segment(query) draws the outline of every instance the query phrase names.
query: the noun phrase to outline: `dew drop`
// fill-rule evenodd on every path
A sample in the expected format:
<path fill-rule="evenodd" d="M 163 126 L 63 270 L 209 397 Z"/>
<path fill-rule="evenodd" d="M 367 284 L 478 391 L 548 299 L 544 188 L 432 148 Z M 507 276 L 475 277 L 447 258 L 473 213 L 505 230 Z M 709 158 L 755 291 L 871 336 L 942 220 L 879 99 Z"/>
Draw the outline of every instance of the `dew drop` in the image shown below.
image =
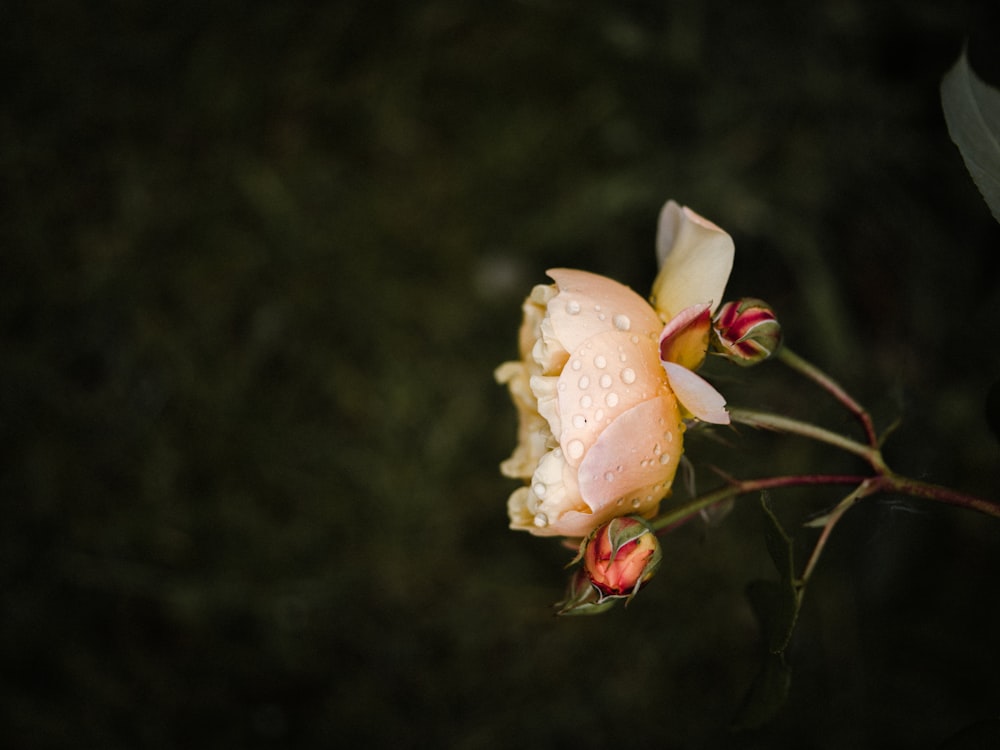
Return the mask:
<path fill-rule="evenodd" d="M 667 465 L 670 461 L 670 454 L 666 453 L 662 453 L 659 460 L 662 465 Z"/>
<path fill-rule="evenodd" d="M 583 442 L 579 440 L 571 440 L 567 446 L 567 452 L 570 458 L 575 460 L 581 458 L 585 449 Z"/>
<path fill-rule="evenodd" d="M 575 371 L 579 371 L 582 366 L 582 361 L 578 359 L 574 359 L 571 364 L 571 368 Z"/>
<path fill-rule="evenodd" d="M 599 382 L 600 386 L 605 389 L 610 388 L 613 382 L 612 376 L 606 373 L 601 376 Z"/>
<path fill-rule="evenodd" d="M 546 485 L 541 482 L 537 482 L 532 486 L 532 490 L 537 497 L 542 498 L 545 496 L 547 489 Z"/>
<path fill-rule="evenodd" d="M 579 378 L 578 385 L 581 390 L 586 390 L 590 385 L 590 378 L 586 375 L 584 375 Z"/>
<path fill-rule="evenodd" d="M 543 528 L 547 526 L 549 522 L 546 514 L 542 513 L 537 513 L 534 518 L 534 524 L 536 527 Z"/>
<path fill-rule="evenodd" d="M 621 372 L 620 376 L 623 382 L 627 385 L 634 383 L 636 379 L 636 375 L 635 371 L 631 368 L 624 368 Z"/>
<path fill-rule="evenodd" d="M 608 393 L 605 399 L 607 406 L 613 408 L 619 403 L 619 397 L 616 393 L 612 392 Z"/>
<path fill-rule="evenodd" d="M 639 499 L 635 498 L 636 499 L 633 499 L 631 504 L 633 508 L 637 509 L 640 507 L 641 503 Z"/>
<path fill-rule="evenodd" d="M 585 409 L 589 409 L 593 405 L 593 401 L 592 397 L 588 394 L 581 397 L 580 402 L 580 406 Z"/>
<path fill-rule="evenodd" d="M 574 428 L 578 429 L 582 429 L 586 426 L 587 420 L 585 416 L 581 414 L 577 414 L 573 417 L 572 421 Z"/>
<path fill-rule="evenodd" d="M 615 477 L 614 478 L 614 473 L 610 471 L 609 471 L 605 473 L 604 478 L 607 482 L 613 482 Z"/>
<path fill-rule="evenodd" d="M 598 409 L 595 413 L 595 419 L 598 423 L 599 422 L 604 418 L 604 412 L 602 409 Z"/>
<path fill-rule="evenodd" d="M 606 358 L 602 355 L 597 355 L 594 360 L 595 367 L 599 369 L 603 369 L 607 366 L 607 362 Z"/>
<path fill-rule="evenodd" d="M 628 316 L 623 314 L 614 315 L 613 321 L 616 328 L 621 331 L 625 331 L 629 330 L 631 326 L 631 322 Z"/>
<path fill-rule="evenodd" d="M 580 303 L 576 300 L 569 300 L 566 305 L 566 312 L 571 315 L 576 315 L 580 313 L 581 309 Z"/>

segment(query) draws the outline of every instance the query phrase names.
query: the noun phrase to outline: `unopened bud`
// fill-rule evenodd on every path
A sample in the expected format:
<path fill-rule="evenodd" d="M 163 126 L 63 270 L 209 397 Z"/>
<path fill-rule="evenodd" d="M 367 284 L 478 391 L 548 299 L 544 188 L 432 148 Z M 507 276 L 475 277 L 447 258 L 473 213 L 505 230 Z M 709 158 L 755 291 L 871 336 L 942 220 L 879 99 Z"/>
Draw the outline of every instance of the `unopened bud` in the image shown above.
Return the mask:
<path fill-rule="evenodd" d="M 713 323 L 713 333 L 712 338 L 714 348 L 731 361 L 743 366 L 754 365 L 772 356 L 780 346 L 782 335 L 780 325 L 772 308 L 761 300 L 753 298 L 744 298 L 739 300 L 728 302 L 720 308 Z"/>
<path fill-rule="evenodd" d="M 600 594 L 599 601 L 618 598 L 630 598 L 636 594 L 643 583 L 652 577 L 661 559 L 661 553 L 657 537 L 646 521 L 637 516 L 617 517 L 595 530 L 587 540 L 583 556 L 583 569 L 592 584 Z"/>

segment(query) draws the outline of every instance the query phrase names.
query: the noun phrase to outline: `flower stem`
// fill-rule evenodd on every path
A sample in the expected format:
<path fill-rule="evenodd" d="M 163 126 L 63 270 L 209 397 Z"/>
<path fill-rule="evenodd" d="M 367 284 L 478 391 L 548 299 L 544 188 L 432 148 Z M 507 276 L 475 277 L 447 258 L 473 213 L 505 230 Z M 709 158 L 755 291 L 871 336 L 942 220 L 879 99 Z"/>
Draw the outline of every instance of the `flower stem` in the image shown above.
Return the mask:
<path fill-rule="evenodd" d="M 807 474 L 803 475 L 791 475 L 745 480 L 731 480 L 730 484 L 705 494 L 680 507 L 661 515 L 650 523 L 656 531 L 664 531 L 679 525 L 698 515 L 701 510 L 729 499 L 745 494 L 777 488 L 810 485 L 856 485 L 865 481 L 867 477 L 855 475 Z"/>
<path fill-rule="evenodd" d="M 863 427 L 868 445 L 874 448 L 878 447 L 878 440 L 871 417 L 866 410 L 835 381 L 817 367 L 783 345 L 778 351 L 776 357 L 788 366 L 813 381 L 836 398 L 843 405 L 857 418 Z"/>
<path fill-rule="evenodd" d="M 791 418 L 769 413 L 743 409 L 729 409 L 731 421 L 754 427 L 795 434 L 828 444 L 854 454 L 866 460 L 880 474 L 888 470 L 878 448 L 868 446 L 816 425 Z"/>

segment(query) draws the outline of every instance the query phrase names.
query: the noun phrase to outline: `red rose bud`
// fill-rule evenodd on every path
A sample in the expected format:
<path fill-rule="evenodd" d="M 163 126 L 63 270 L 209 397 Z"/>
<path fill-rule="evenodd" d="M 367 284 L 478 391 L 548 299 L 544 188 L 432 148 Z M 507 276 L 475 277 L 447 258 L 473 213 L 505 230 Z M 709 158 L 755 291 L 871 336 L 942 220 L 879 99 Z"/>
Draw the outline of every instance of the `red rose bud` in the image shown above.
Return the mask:
<path fill-rule="evenodd" d="M 661 553 L 657 537 L 646 521 L 637 516 L 626 516 L 613 519 L 593 532 L 586 542 L 586 548 L 583 555 L 583 568 L 591 584 L 600 594 L 598 601 L 602 602 L 609 598 L 630 598 L 636 594 L 643 583 L 652 577 L 661 559 Z"/>
<path fill-rule="evenodd" d="M 729 302 L 720 308 L 713 324 L 713 347 L 729 360 L 743 366 L 754 365 L 772 356 L 780 345 L 782 336 L 780 325 L 773 310 L 767 303 L 755 298 L 745 298 Z"/>

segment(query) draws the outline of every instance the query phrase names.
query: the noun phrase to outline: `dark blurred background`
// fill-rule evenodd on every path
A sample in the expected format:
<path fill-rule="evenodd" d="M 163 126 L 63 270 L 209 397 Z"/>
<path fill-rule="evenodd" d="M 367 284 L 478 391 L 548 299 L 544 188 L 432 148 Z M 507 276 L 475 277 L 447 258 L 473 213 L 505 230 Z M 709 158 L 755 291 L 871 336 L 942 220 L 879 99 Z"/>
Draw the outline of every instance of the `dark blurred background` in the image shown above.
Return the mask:
<path fill-rule="evenodd" d="M 504 502 L 513 486 L 496 471 L 514 444 L 515 414 L 491 370 L 514 353 L 520 301 L 548 266 L 568 265 L 610 275 L 646 293 L 655 272 L 653 245 L 658 208 L 672 196 L 730 230 L 739 248 L 729 295 L 760 295 L 778 307 L 790 345 L 829 370 L 871 408 L 881 429 L 903 416 L 886 454 L 898 471 L 998 499 L 1000 448 L 984 407 L 999 373 L 1000 233 L 946 132 L 937 87 L 968 41 L 982 76 L 1000 83 L 988 54 L 1000 38 L 980 5 L 927 0 L 786 2 L 531 0 L 508 2 L 45 2 L 0 8 L 0 331 L 0 588 L 0 741 L 9 748 L 342 747 L 567 748 L 617 745 L 674 748 L 936 748 L 964 728 L 999 715 L 1000 520 L 894 497 L 867 501 L 838 526 L 810 589 L 789 654 L 794 680 L 786 709 L 763 729 L 732 735 L 728 729 L 759 666 L 763 641 L 743 593 L 750 580 L 772 577 L 758 501 L 746 497 L 720 526 L 688 525 L 665 538 L 663 569 L 635 602 L 599 618 L 555 619 L 570 554 L 555 542 L 508 531 Z M 744 478 L 793 471 L 862 471 L 857 462 L 801 441 L 740 431 L 688 441 L 702 490 L 716 484 L 708 462 Z M 732 403 L 814 417 L 848 434 L 856 425 L 815 389 L 769 364 L 750 371 L 715 370 Z M 838 501 L 840 490 L 774 493 L 773 506 L 807 551 L 803 520 Z"/>

